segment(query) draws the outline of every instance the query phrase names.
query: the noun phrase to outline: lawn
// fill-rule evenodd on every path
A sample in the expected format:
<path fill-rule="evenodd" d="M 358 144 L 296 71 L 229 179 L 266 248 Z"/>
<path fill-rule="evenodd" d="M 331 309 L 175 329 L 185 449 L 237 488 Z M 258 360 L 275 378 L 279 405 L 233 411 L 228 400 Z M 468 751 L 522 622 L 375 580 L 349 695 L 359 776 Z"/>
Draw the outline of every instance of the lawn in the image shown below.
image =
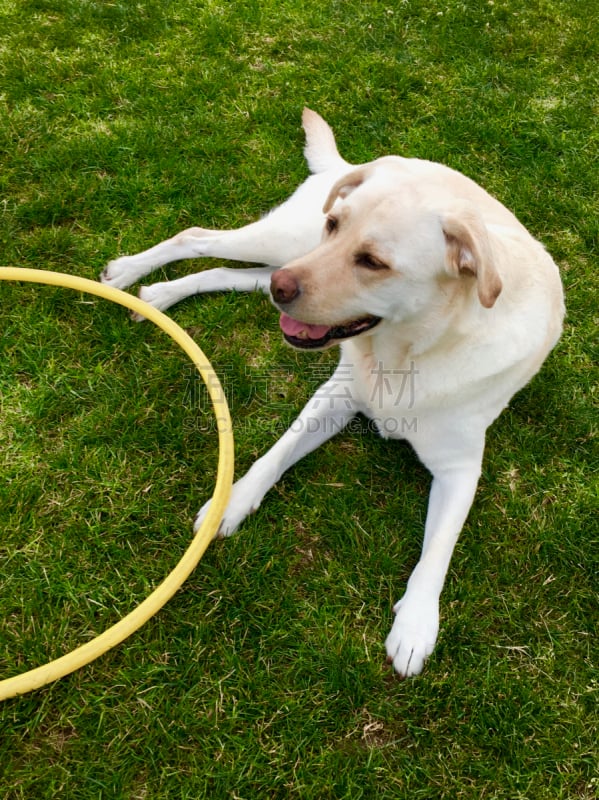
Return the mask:
<path fill-rule="evenodd" d="M 361 429 L 345 432 L 289 472 L 236 537 L 212 545 L 182 590 L 134 636 L 89 666 L 50 686 L 0 704 L 0 795 L 8 800 L 337 798 L 589 800 L 599 797 L 597 452 L 595 440 L 597 364 L 598 26 L 590 5 L 573 0 L 386 2 L 291 0 L 141 0 L 135 3 L 82 0 L 0 0 L 0 264 L 52 269 L 96 279 L 108 258 L 137 251 L 188 226 L 234 227 L 251 220 L 282 200 L 306 174 L 300 118 L 304 104 L 320 112 L 335 128 L 342 153 L 354 163 L 392 152 L 442 161 L 470 175 L 509 206 L 552 253 L 562 272 L 569 312 L 563 337 L 543 369 L 490 430 L 478 496 L 455 553 L 442 600 L 442 628 L 437 648 L 421 677 L 402 682 L 385 665 L 383 640 L 420 548 L 429 477 L 409 449 Z M 133 323 L 120 307 L 66 290 L 0 282 L 0 679 L 54 659 L 104 630 L 138 604 L 176 564 L 190 541 L 192 516 L 212 492 L 218 448 L 207 397 L 182 352 L 153 325 Z M 265 297 L 225 294 L 191 299 L 168 312 L 198 341 L 222 378 L 234 419 L 238 476 L 268 447 L 335 364 L 334 353 L 299 354 L 282 345 L 275 311 Z M 157 275 L 175 277 L 199 266 L 182 262 Z"/>

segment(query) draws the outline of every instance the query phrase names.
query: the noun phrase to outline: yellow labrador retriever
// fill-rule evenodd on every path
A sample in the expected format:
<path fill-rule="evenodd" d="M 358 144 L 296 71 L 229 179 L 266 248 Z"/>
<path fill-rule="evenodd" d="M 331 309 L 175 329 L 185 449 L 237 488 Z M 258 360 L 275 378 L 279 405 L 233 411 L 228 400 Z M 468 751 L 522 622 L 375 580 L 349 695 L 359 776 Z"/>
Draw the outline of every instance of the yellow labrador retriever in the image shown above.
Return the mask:
<path fill-rule="evenodd" d="M 533 377 L 560 336 L 564 311 L 563 294 L 557 267 L 543 247 L 504 206 L 467 177 L 435 162 L 391 156 L 355 167 L 340 157 L 331 129 L 320 116 L 306 108 L 302 117 L 307 141 L 305 153 L 312 174 L 284 204 L 259 221 L 237 230 L 217 231 L 193 227 L 141 253 L 111 261 L 102 274 L 103 282 L 123 289 L 163 264 L 182 259 L 209 256 L 270 266 L 244 269 L 217 268 L 140 289 L 140 296 L 161 310 L 192 294 L 230 289 L 271 291 L 284 338 L 296 349 L 316 349 L 340 345 L 340 364 L 330 379 L 318 390 L 289 430 L 236 484 L 219 533 L 231 535 L 290 466 L 339 431 L 358 413 L 365 415 L 384 437 L 407 439 L 432 475 L 422 554 L 395 609 L 395 618 L 386 642 L 387 657 L 401 677 L 419 673 L 435 645 L 439 622 L 439 598 L 454 546 L 472 503 L 480 473 L 486 430 L 517 391 Z M 205 505 L 198 514 L 198 524 L 207 510 Z"/>

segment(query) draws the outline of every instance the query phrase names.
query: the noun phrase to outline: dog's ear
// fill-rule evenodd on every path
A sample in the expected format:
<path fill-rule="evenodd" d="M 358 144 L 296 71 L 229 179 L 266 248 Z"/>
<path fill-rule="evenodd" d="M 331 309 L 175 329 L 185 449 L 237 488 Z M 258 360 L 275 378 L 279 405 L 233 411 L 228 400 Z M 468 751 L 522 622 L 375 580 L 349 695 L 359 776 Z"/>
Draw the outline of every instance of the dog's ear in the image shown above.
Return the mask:
<path fill-rule="evenodd" d="M 442 214 L 442 226 L 446 244 L 446 262 L 449 273 L 455 275 L 469 273 L 476 276 L 479 301 L 486 308 L 492 308 L 502 289 L 502 282 L 496 267 L 486 228 L 480 214 L 470 205 L 464 204 Z"/>
<path fill-rule="evenodd" d="M 368 166 L 363 166 L 356 169 L 339 179 L 333 186 L 323 207 L 323 213 L 328 213 L 332 207 L 337 197 L 345 198 L 356 188 L 362 184 L 366 178 L 369 172 Z"/>

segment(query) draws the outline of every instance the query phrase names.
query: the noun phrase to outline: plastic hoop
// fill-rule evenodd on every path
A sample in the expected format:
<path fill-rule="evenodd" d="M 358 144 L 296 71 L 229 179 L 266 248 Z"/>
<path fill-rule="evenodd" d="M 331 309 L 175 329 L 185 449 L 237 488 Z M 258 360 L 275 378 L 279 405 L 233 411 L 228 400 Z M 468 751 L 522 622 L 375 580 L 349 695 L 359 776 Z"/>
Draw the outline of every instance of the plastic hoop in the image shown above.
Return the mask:
<path fill-rule="evenodd" d="M 225 396 L 220 383 L 210 363 L 198 345 L 170 318 L 140 299 L 115 288 L 80 277 L 50 271 L 9 267 L 0 267 L 0 280 L 23 281 L 57 286 L 95 295 L 121 305 L 145 317 L 170 336 L 191 359 L 206 384 L 216 418 L 219 443 L 219 456 L 215 489 L 207 515 L 188 548 L 176 566 L 156 589 L 130 613 L 91 641 L 44 665 L 10 678 L 0 681 L 0 701 L 17 695 L 24 694 L 61 678 L 86 665 L 126 639 L 162 608 L 178 590 L 197 565 L 215 534 L 222 519 L 230 495 L 233 477 L 234 451 L 231 419 Z"/>

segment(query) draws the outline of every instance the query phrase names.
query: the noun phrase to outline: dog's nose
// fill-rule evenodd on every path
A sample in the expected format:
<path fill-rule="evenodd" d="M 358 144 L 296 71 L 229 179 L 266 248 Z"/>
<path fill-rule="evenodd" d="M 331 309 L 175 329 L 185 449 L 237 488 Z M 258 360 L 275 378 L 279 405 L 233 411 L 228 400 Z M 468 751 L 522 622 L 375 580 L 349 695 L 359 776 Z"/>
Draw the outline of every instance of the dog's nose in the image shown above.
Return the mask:
<path fill-rule="evenodd" d="M 283 304 L 287 304 L 294 300 L 300 293 L 300 287 L 297 280 L 291 271 L 283 269 L 279 269 L 272 274 L 271 279 L 271 293 L 276 303 Z"/>

